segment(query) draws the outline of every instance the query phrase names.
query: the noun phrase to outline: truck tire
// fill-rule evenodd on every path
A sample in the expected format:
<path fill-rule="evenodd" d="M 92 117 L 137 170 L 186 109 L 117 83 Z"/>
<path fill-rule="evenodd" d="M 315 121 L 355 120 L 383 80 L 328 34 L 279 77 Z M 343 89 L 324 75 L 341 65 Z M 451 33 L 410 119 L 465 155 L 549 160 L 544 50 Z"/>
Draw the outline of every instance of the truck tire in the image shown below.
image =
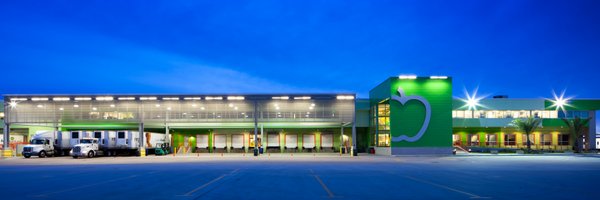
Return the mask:
<path fill-rule="evenodd" d="M 94 153 L 95 152 L 91 151 L 89 152 L 88 153 L 88 158 L 90 158 L 94 157 Z"/>
<path fill-rule="evenodd" d="M 32 156 L 30 155 L 24 155 L 25 158 L 30 158 Z"/>
<path fill-rule="evenodd" d="M 39 152 L 38 156 L 41 158 L 45 158 L 47 154 L 46 153 L 45 151 L 40 151 L 42 152 Z"/>

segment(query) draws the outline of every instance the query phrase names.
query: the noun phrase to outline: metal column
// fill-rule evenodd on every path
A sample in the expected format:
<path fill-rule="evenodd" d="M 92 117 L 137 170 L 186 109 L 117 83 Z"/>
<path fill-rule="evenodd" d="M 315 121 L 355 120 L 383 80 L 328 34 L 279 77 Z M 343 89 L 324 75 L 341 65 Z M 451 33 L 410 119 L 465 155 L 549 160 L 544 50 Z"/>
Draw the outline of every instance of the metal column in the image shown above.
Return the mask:
<path fill-rule="evenodd" d="M 8 150 L 10 146 L 9 141 L 10 143 L 10 135 L 9 137 L 10 132 L 10 130 L 9 132 L 10 127 L 8 123 L 7 124 L 5 119 L 5 122 L 3 132 L 4 143 L 3 144 L 3 150 Z"/>
<path fill-rule="evenodd" d="M 342 123 L 341 127 L 340 142 L 340 155 L 342 154 L 343 142 L 344 128 L 344 124 Z"/>
<path fill-rule="evenodd" d="M 258 119 L 257 113 L 258 109 L 257 106 L 257 102 L 255 99 L 254 104 L 254 156 L 258 156 L 258 151 L 259 153 L 258 146 L 258 138 L 257 140 L 258 132 L 258 127 L 257 123 Z"/>
<path fill-rule="evenodd" d="M 354 100 L 354 107 L 355 107 L 353 112 L 352 131 L 352 142 L 351 151 L 350 149 L 351 156 L 353 156 L 357 155 L 357 145 L 356 124 L 356 100 Z M 357 97 L 353 98 L 356 99 L 356 98 Z"/>
<path fill-rule="evenodd" d="M 140 123 L 138 128 L 139 134 L 139 140 L 138 138 L 139 144 L 139 153 L 140 157 L 144 157 L 146 156 L 145 144 L 144 137 L 145 139 L 144 132 L 144 123 Z"/>

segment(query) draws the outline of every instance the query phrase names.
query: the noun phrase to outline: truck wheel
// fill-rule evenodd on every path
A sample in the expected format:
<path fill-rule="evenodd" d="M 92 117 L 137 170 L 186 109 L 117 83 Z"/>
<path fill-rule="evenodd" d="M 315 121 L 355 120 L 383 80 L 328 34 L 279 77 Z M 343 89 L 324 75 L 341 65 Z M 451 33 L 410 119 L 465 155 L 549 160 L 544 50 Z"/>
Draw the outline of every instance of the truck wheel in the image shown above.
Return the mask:
<path fill-rule="evenodd" d="M 32 156 L 30 155 L 24 155 L 25 158 L 30 158 Z"/>
<path fill-rule="evenodd" d="M 46 156 L 46 152 L 45 151 L 41 151 L 38 156 L 41 158 L 45 158 Z"/>
<path fill-rule="evenodd" d="M 94 153 L 95 152 L 91 151 L 89 152 L 88 153 L 88 158 L 90 158 L 94 157 Z"/>

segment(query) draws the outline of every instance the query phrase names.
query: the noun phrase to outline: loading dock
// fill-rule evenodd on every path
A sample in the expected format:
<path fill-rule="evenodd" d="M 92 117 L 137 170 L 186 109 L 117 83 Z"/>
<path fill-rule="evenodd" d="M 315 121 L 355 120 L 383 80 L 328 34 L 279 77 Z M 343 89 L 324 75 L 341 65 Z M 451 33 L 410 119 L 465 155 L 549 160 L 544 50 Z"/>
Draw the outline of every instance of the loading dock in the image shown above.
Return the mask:
<path fill-rule="evenodd" d="M 284 144 L 285 142 L 285 151 L 288 152 L 297 152 L 298 150 L 298 135 L 296 134 L 286 134 Z"/>
<path fill-rule="evenodd" d="M 196 152 L 208 153 L 209 151 L 209 138 L 207 134 L 199 134 L 197 135 L 196 136 Z"/>
<path fill-rule="evenodd" d="M 228 152 L 227 145 L 227 135 L 223 134 L 215 134 L 214 137 L 214 144 L 213 146 L 214 152 L 219 153 L 224 153 Z"/>
<path fill-rule="evenodd" d="M 267 134 L 267 152 L 273 153 L 282 151 L 281 150 L 280 143 L 280 134 L 276 132 L 272 132 Z"/>
<path fill-rule="evenodd" d="M 302 146 L 302 151 L 305 152 L 316 152 L 316 148 L 315 143 L 316 136 L 313 134 L 305 134 L 303 135 Z"/>

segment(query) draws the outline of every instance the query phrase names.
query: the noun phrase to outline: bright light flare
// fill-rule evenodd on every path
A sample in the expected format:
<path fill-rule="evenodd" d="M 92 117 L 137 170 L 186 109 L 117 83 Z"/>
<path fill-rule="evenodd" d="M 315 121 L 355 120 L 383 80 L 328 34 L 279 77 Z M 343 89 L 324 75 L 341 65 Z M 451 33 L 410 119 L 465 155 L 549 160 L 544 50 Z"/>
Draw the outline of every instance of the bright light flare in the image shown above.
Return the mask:
<path fill-rule="evenodd" d="M 477 88 L 471 93 L 473 94 L 469 94 L 465 89 L 465 96 L 466 98 L 460 100 L 466 104 L 462 107 L 467 107 L 469 111 L 470 110 L 477 110 L 478 107 L 482 107 L 482 105 L 480 103 L 481 100 L 485 98 L 485 96 L 479 97 L 477 96 L 478 88 Z"/>
<path fill-rule="evenodd" d="M 551 101 L 553 103 L 552 107 L 556 107 L 555 108 L 557 111 L 560 110 L 564 112 L 566 112 L 565 106 L 570 106 L 568 103 L 571 98 L 572 97 L 564 97 L 565 91 L 564 89 L 559 96 L 555 91 L 552 91 L 554 99 L 552 100 L 548 100 Z"/>

